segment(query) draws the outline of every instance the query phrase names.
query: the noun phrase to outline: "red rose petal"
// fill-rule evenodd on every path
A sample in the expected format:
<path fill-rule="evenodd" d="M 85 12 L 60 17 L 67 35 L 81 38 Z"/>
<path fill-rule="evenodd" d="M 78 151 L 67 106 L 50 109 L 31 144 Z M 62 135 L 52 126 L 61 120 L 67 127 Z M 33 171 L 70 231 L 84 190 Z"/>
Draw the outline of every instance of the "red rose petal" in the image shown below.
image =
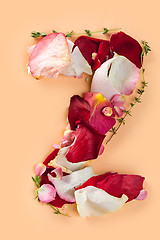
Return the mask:
<path fill-rule="evenodd" d="M 103 135 L 98 134 L 94 132 L 85 126 L 83 125 L 79 125 L 76 130 L 75 136 L 75 140 L 71 146 L 66 154 L 66 157 L 69 162 L 75 163 L 89 160 L 97 158 L 100 148 L 105 136 Z"/>
<path fill-rule="evenodd" d="M 49 166 L 48 167 L 48 163 L 56 157 L 59 151 L 59 149 L 55 149 L 54 151 L 50 153 L 44 161 L 43 164 L 49 168 L 53 168 Z"/>
<path fill-rule="evenodd" d="M 143 184 L 144 178 L 139 175 L 135 175 L 119 174 L 110 172 L 105 174 L 92 177 L 88 181 L 78 188 L 76 189 L 86 188 L 84 187 L 90 186 L 94 186 L 99 188 L 105 191 L 109 194 L 116 197 L 120 197 L 119 198 L 124 194 L 128 197 L 128 201 L 127 202 L 132 200 L 138 196 L 140 192 L 143 188 Z"/>
<path fill-rule="evenodd" d="M 109 45 L 110 47 L 109 41 L 101 39 L 94 38 L 86 36 L 79 36 L 81 37 L 77 38 L 75 42 L 74 42 L 76 46 L 78 46 L 82 54 L 92 68 L 94 70 L 95 70 L 107 59 L 110 54 Z M 98 58 L 93 59 L 92 55 L 93 53 L 97 53 Z"/>
<path fill-rule="evenodd" d="M 139 68 L 141 68 L 141 55 L 142 49 L 139 43 L 133 38 L 123 32 L 119 32 L 112 35 L 110 39 L 111 48 L 113 52 L 115 52 L 120 55 L 124 56 L 133 63 Z"/>

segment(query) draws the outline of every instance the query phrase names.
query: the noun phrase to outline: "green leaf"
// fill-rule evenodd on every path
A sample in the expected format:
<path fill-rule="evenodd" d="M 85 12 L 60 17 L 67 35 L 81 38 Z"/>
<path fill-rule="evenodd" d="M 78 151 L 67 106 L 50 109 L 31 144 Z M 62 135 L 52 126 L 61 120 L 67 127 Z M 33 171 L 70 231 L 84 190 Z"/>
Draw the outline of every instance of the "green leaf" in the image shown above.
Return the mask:
<path fill-rule="evenodd" d="M 89 30 L 85 30 L 85 32 L 86 32 L 88 36 L 92 36 L 91 31 Z"/>
<path fill-rule="evenodd" d="M 57 31 L 53 30 L 52 31 L 53 33 L 57 33 Z"/>
<path fill-rule="evenodd" d="M 104 28 L 104 30 L 103 34 L 107 34 L 109 30 L 110 29 Z"/>
<path fill-rule="evenodd" d="M 31 34 L 31 37 L 36 38 L 43 37 L 47 36 L 47 34 L 43 32 L 42 33 L 35 31 L 34 30 Z"/>
<path fill-rule="evenodd" d="M 70 37 L 71 39 L 73 32 L 72 30 L 71 32 L 70 32 L 65 35 L 66 37 Z"/>
<path fill-rule="evenodd" d="M 35 183 L 36 181 L 32 175 L 32 179 Z"/>
<path fill-rule="evenodd" d="M 150 46 L 149 46 L 147 41 L 142 41 L 143 49 L 144 53 L 147 55 L 150 50 L 151 52 L 151 50 Z"/>

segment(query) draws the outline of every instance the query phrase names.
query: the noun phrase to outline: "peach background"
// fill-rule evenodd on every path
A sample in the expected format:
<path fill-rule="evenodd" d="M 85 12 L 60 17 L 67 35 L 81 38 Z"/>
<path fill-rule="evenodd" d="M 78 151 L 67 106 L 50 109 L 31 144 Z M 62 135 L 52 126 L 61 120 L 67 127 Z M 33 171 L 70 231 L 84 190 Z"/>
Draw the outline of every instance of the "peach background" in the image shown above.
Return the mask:
<path fill-rule="evenodd" d="M 160 21 L 158 0 L 146 1 L 135 0 L 131 2 L 127 0 L 115 1 L 90 0 L 72 1 L 59 1 L 47 0 L 43 1 L 33 0 L 24 1 L 16 0 L 11 2 L 2 3 L 1 10 L 1 73 L 1 158 L 1 202 L 0 206 L 1 228 L 0 234 L 4 240 L 14 239 L 18 240 L 47 239 L 98 239 L 102 238 L 109 239 L 144 239 L 149 240 L 153 238 L 158 240 L 159 232 L 159 201 L 160 197 L 159 182 L 159 169 L 160 165 L 159 158 L 159 121 L 160 117 L 159 104 L 159 91 L 160 87 L 159 70 L 160 62 L 159 58 L 160 52 L 159 41 L 160 37 L 159 26 Z M 101 173 L 105 171 L 118 171 L 122 173 L 140 174 L 146 177 L 145 186 L 150 194 L 144 202 L 134 201 L 125 205 L 119 212 L 95 218 L 81 219 L 76 212 L 73 206 L 64 211 L 72 214 L 71 218 L 55 215 L 49 207 L 38 203 L 34 198 L 34 185 L 30 177 L 34 175 L 33 168 L 36 163 L 43 160 L 52 149 L 52 144 L 59 142 L 66 124 L 67 108 L 71 96 L 88 90 L 88 85 L 84 79 L 77 79 L 60 77 L 56 80 L 52 79 L 37 81 L 31 76 L 27 75 L 26 67 L 28 56 L 26 52 L 27 47 L 35 42 L 30 36 L 30 32 L 34 30 L 48 32 L 53 29 L 66 32 L 73 30 L 77 32 L 85 31 L 83 29 L 99 30 L 104 27 L 111 28 L 118 27 L 138 40 L 147 40 L 152 50 L 145 62 L 146 72 L 146 80 L 150 83 L 142 99 L 143 103 L 136 106 L 132 112 L 133 118 L 127 118 L 127 123 L 107 146 L 104 153 L 93 165 L 96 172 Z"/>

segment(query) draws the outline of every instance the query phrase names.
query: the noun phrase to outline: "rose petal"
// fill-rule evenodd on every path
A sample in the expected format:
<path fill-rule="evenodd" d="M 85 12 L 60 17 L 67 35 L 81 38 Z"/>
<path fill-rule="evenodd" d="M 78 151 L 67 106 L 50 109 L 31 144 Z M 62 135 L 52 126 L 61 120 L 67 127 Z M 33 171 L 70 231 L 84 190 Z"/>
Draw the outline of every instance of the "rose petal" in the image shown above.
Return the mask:
<path fill-rule="evenodd" d="M 46 170 L 46 166 L 42 163 L 38 163 L 35 168 L 35 172 L 37 176 L 41 176 Z"/>
<path fill-rule="evenodd" d="M 66 147 L 60 149 L 58 155 L 54 158 L 56 159 L 51 160 L 48 164 L 48 166 L 53 167 L 55 168 L 60 167 L 62 168 L 63 172 L 70 173 L 73 171 L 76 171 L 80 169 L 84 166 L 84 163 L 82 162 L 78 163 L 80 162 L 75 163 L 69 162 L 66 157 L 66 154 L 70 146 Z"/>
<path fill-rule="evenodd" d="M 115 125 L 116 121 L 114 117 L 115 117 L 115 112 L 112 104 L 100 93 L 93 93 L 86 92 L 88 93 L 84 93 L 84 99 L 89 103 L 90 109 L 90 117 L 88 121 L 90 126 L 94 129 L 100 134 L 104 135 Z M 106 107 L 109 111 L 110 109 L 110 114 L 106 115 L 103 110 L 105 109 Z"/>
<path fill-rule="evenodd" d="M 59 149 L 55 149 L 54 151 L 50 153 L 44 161 L 43 164 L 47 167 L 51 167 L 47 165 L 49 164 L 48 163 L 56 157 L 59 151 Z"/>
<path fill-rule="evenodd" d="M 90 94 L 92 93 L 85 93 L 83 98 L 77 95 L 73 96 L 71 99 L 69 108 L 68 119 L 70 123 L 72 129 L 76 128 L 78 123 L 81 123 L 85 125 L 93 130 L 98 133 L 104 135 L 113 127 L 116 122 L 114 118 L 115 116 L 115 112 L 113 106 L 102 94 L 98 93 Z M 107 107 L 111 109 L 112 114 L 108 115 L 108 116 L 103 113 L 103 108 Z"/>
<path fill-rule="evenodd" d="M 77 171 L 76 171 L 72 173 L 69 175 L 63 177 L 62 180 L 58 180 L 54 178 L 49 174 L 48 173 L 48 178 L 55 187 L 58 194 L 61 198 L 67 201 L 71 202 L 75 202 L 74 191 L 75 193 L 75 188 L 81 185 L 91 177 L 95 175 L 92 168 L 91 167 L 87 167 L 81 170 Z"/>
<path fill-rule="evenodd" d="M 138 42 L 134 39 L 128 35 L 123 32 L 119 32 L 111 35 L 110 42 L 111 48 L 113 52 L 115 52 L 120 55 L 124 56 L 133 63 L 139 68 L 141 68 L 141 56 L 142 48 Z"/>
<path fill-rule="evenodd" d="M 75 196 L 77 205 L 77 209 L 81 217 L 94 216 L 98 216 L 111 212 L 115 212 L 121 208 L 128 199 L 128 197 L 127 196 L 123 194 L 121 198 L 114 197 L 110 195 L 101 189 L 92 186 L 88 186 L 88 187 L 75 191 Z"/>
<path fill-rule="evenodd" d="M 146 190 L 142 189 L 144 190 L 141 190 L 139 194 L 135 199 L 136 200 L 145 200 L 146 199 L 148 194 Z"/>
<path fill-rule="evenodd" d="M 62 69 L 69 65 L 71 60 L 70 61 L 70 56 L 67 41 L 65 35 L 62 33 L 52 33 L 41 39 L 37 45 L 35 47 L 32 52 L 29 60 L 29 64 L 30 70 L 32 74 L 35 78 L 47 77 L 51 77 L 56 78 Z"/>
<path fill-rule="evenodd" d="M 87 186 L 94 186 L 99 188 L 105 191 L 109 194 L 111 195 L 119 198 L 124 194 L 128 197 L 128 201 L 130 201 L 137 197 L 142 189 L 143 189 L 143 185 L 144 177 L 142 177 L 139 175 L 133 175 L 121 174 L 109 172 L 109 173 L 104 174 L 92 177 L 85 183 L 80 187 L 78 189 L 84 188 Z"/>
<path fill-rule="evenodd" d="M 71 64 L 62 70 L 61 73 L 65 75 L 66 76 L 75 76 L 80 77 L 83 72 L 88 74 L 91 75 L 92 75 L 92 71 L 90 66 L 86 60 L 83 56 L 78 47 L 73 45 L 75 44 L 71 41 L 67 39 L 68 45 L 69 45 L 69 49 L 71 57 Z"/>
<path fill-rule="evenodd" d="M 55 173 L 56 174 L 56 178 L 54 179 L 60 179 L 61 180 L 63 176 L 63 172 L 61 167 L 59 167 L 51 171 L 51 173 Z"/>
<path fill-rule="evenodd" d="M 76 39 L 75 44 L 80 50 L 82 54 L 92 68 L 94 70 L 98 68 L 106 59 L 107 57 L 107 60 L 110 54 L 110 45 L 109 41 L 104 40 L 90 37 L 86 36 L 80 36 L 80 37 Z M 94 59 L 94 53 L 97 53 L 96 57 Z"/>
<path fill-rule="evenodd" d="M 48 184 L 43 184 L 38 190 L 38 197 L 40 201 L 44 203 L 48 203 L 54 200 L 56 195 L 56 191 L 54 187 L 52 185 Z"/>
<path fill-rule="evenodd" d="M 117 56 L 116 54 L 116 56 L 102 64 L 100 68 L 96 70 L 94 75 L 93 78 L 91 88 L 91 92 L 100 92 L 104 97 L 110 101 L 114 95 L 119 95 L 123 94 L 126 95 L 130 95 L 133 91 L 138 80 L 139 76 L 139 69 L 132 63 L 126 58 L 122 56 Z"/>
<path fill-rule="evenodd" d="M 67 154 L 66 152 L 66 157 L 69 162 L 76 163 L 85 161 L 97 158 L 100 148 L 105 136 L 96 133 L 91 130 L 83 125 L 78 125 L 75 135 L 75 139 L 73 143 L 68 149 Z"/>

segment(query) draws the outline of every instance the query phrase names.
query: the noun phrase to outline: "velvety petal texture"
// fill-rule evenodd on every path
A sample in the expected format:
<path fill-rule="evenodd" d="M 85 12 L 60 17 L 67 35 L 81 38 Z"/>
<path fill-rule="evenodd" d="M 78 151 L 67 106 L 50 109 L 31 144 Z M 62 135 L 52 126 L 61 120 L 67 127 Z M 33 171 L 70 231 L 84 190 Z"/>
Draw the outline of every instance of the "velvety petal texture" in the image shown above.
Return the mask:
<path fill-rule="evenodd" d="M 99 154 L 100 148 L 105 136 L 103 135 L 98 134 L 94 132 L 90 129 L 88 128 L 84 125 L 78 125 L 77 129 L 76 127 L 76 132 L 75 139 L 73 143 L 69 148 L 66 154 L 66 157 L 69 162 L 76 163 L 85 161 L 97 158 L 98 154 Z"/>
<path fill-rule="evenodd" d="M 56 78 L 62 69 L 69 65 L 71 61 L 68 44 L 65 35 L 62 33 L 51 33 L 45 37 L 40 40 L 39 42 L 34 48 L 30 56 L 29 63 L 30 71 L 33 76 L 34 77 L 38 79 L 42 78 L 43 77 L 51 77 Z"/>
<path fill-rule="evenodd" d="M 139 68 L 141 68 L 141 56 L 142 48 L 138 42 L 133 38 L 121 31 L 120 32 L 112 34 L 109 41 L 101 39 L 94 38 L 87 36 L 81 36 L 75 40 L 75 45 L 78 46 L 81 52 L 92 68 L 94 70 L 98 69 L 105 61 L 113 57 L 114 53 L 116 53 L 125 57 L 129 60 Z"/>
<path fill-rule="evenodd" d="M 119 56 L 120 55 L 124 56 L 133 63 L 139 68 L 141 68 L 141 56 L 142 48 L 138 42 L 133 38 L 121 31 L 120 32 L 112 34 L 110 40 L 110 44 L 112 52 L 116 52 Z"/>

